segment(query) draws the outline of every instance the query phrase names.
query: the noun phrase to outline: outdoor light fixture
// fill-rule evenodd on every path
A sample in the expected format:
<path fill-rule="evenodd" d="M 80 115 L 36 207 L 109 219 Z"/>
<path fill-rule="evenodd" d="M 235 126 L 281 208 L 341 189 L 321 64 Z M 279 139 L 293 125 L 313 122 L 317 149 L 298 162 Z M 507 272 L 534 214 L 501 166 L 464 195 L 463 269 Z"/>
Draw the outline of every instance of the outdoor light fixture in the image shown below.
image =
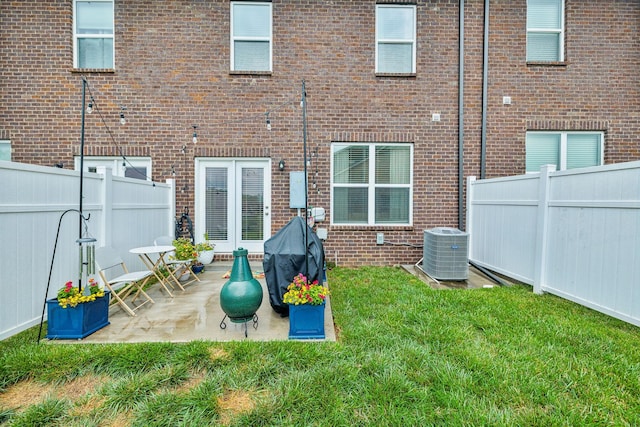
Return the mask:
<path fill-rule="evenodd" d="M 93 103 L 91 102 L 89 102 L 86 110 L 87 113 L 91 114 L 93 110 Z"/>
<path fill-rule="evenodd" d="M 284 171 L 285 167 L 285 162 L 282 158 L 279 162 L 278 166 L 280 171 Z"/>
<path fill-rule="evenodd" d="M 198 126 L 196 125 L 192 125 L 193 129 L 194 129 L 193 134 L 192 142 L 195 144 L 198 142 L 197 137 L 197 135 L 196 130 Z"/>
<path fill-rule="evenodd" d="M 124 106 L 121 107 L 120 118 L 120 123 L 121 125 L 125 125 L 126 124 L 126 120 L 124 114 L 125 109 L 126 111 L 126 107 Z"/>
<path fill-rule="evenodd" d="M 267 112 L 265 113 L 266 119 L 266 127 L 268 131 L 271 131 L 272 127 L 271 126 L 271 122 L 269 116 L 269 112 Z"/>

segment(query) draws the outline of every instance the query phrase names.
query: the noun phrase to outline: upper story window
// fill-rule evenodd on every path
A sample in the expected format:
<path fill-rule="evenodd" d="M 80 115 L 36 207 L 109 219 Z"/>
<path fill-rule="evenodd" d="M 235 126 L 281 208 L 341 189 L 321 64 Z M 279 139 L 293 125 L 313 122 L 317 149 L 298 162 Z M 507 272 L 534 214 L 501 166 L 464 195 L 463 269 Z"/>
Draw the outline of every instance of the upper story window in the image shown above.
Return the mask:
<path fill-rule="evenodd" d="M 416 5 L 398 5 L 378 4 L 376 8 L 376 73 L 416 73 Z"/>
<path fill-rule="evenodd" d="M 89 172 L 96 173 L 99 166 L 111 169 L 114 176 L 127 177 L 150 181 L 152 180 L 152 163 L 151 158 L 145 157 L 128 157 L 124 160 L 120 157 L 104 156 L 106 157 L 96 156 L 85 156 L 83 164 L 85 172 Z M 74 158 L 75 166 L 75 170 L 80 170 L 80 156 Z"/>
<path fill-rule="evenodd" d="M 395 225 L 411 225 L 412 199 L 412 164 L 413 148 L 411 144 L 390 144 L 375 143 L 371 144 L 353 143 L 333 143 L 332 148 L 331 180 L 332 200 L 332 224 Z"/>
<path fill-rule="evenodd" d="M 232 2 L 230 15 L 231 19 L 231 71 L 255 71 L 270 72 L 272 68 L 272 3 L 250 2 Z"/>
<path fill-rule="evenodd" d="M 11 161 L 11 144 L 9 140 L 0 140 L 0 160 Z"/>
<path fill-rule="evenodd" d="M 74 68 L 103 69 L 114 69 L 114 0 L 94 0 L 90 1 L 74 0 Z"/>
<path fill-rule="evenodd" d="M 526 132 L 526 172 L 538 172 L 541 166 L 547 164 L 555 164 L 557 170 L 561 170 L 602 165 L 603 163 L 604 134 L 600 132 Z"/>
<path fill-rule="evenodd" d="M 527 0 L 527 61 L 534 62 L 560 62 L 564 61 L 564 0 Z"/>

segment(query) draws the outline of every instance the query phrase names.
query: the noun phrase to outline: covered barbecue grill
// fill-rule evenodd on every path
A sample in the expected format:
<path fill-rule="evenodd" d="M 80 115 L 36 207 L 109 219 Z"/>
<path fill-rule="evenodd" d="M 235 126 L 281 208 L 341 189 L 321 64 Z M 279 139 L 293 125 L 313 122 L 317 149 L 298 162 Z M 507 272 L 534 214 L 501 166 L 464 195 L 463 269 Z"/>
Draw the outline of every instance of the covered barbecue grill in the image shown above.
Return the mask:
<path fill-rule="evenodd" d="M 302 217 L 296 216 L 272 237 L 264 243 L 264 252 L 263 267 L 269 294 L 270 303 L 273 309 L 283 317 L 288 316 L 289 308 L 283 301 L 283 296 L 288 286 L 297 274 L 302 273 L 311 281 L 323 282 L 324 254 L 322 242 L 309 226 L 305 222 Z M 305 228 L 307 233 L 305 238 Z M 307 247 L 305 252 L 305 242 Z"/>

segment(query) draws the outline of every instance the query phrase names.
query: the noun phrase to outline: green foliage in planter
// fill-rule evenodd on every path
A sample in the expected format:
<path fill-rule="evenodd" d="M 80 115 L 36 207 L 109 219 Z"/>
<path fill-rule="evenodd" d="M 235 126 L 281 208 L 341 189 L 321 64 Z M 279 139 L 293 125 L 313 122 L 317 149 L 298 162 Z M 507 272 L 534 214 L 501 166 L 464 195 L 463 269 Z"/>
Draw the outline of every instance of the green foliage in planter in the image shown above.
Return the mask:
<path fill-rule="evenodd" d="M 195 245 L 195 250 L 199 253 L 205 251 L 215 250 L 214 249 L 213 245 L 207 242 L 202 242 Z"/>
<path fill-rule="evenodd" d="M 173 257 L 178 260 L 188 260 L 196 258 L 198 254 L 195 247 L 189 238 L 182 237 L 173 241 L 173 245 L 175 248 L 175 252 Z"/>

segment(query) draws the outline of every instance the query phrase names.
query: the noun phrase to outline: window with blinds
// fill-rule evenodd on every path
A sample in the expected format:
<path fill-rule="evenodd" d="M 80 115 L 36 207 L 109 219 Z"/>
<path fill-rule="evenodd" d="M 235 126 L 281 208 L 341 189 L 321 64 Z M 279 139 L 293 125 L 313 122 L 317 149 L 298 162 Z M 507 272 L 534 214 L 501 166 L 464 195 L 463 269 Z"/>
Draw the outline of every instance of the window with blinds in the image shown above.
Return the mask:
<path fill-rule="evenodd" d="M 272 19 L 271 3 L 245 2 L 231 2 L 231 63 L 232 71 L 271 71 Z"/>
<path fill-rule="evenodd" d="M 526 172 L 538 172 L 541 166 L 548 164 L 555 164 L 557 170 L 571 169 L 592 166 L 603 165 L 604 136 L 602 132 L 527 132 L 526 139 Z"/>
<path fill-rule="evenodd" d="M 564 51 L 563 47 L 564 33 L 564 0 L 527 0 L 527 45 L 526 47 L 527 61 L 547 61 L 551 62 L 564 61 Z"/>
<path fill-rule="evenodd" d="M 226 241 L 228 237 L 228 188 L 229 184 L 228 179 L 228 169 L 225 167 L 207 167 L 205 171 L 205 203 L 207 207 L 205 219 L 205 230 L 210 240 L 221 240 Z"/>
<path fill-rule="evenodd" d="M 109 69 L 114 69 L 114 7 L 113 0 L 96 0 L 86 1 L 74 0 L 74 68 Z"/>
<path fill-rule="evenodd" d="M 416 5 L 376 5 L 376 73 L 416 73 Z"/>
<path fill-rule="evenodd" d="M 332 148 L 332 219 L 334 224 L 400 224 L 405 225 L 411 223 L 412 189 L 412 144 L 358 144 L 334 143 Z"/>

